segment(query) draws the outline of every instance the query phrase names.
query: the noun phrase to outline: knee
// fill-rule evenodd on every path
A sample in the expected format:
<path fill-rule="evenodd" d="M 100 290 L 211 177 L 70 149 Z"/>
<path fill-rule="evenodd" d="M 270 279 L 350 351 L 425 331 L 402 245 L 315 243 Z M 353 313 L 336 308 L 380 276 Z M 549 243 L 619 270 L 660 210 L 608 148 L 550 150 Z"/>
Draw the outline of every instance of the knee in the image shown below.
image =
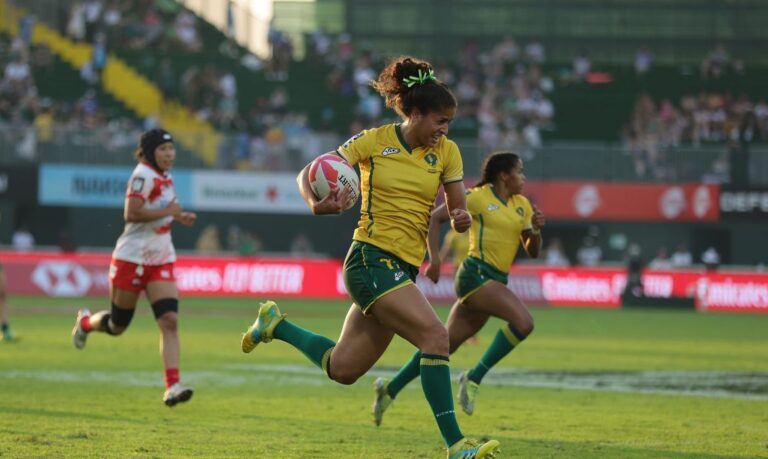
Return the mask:
<path fill-rule="evenodd" d="M 423 337 L 419 346 L 420 350 L 424 353 L 428 354 L 443 355 L 448 355 L 450 346 L 449 341 L 449 335 L 445 326 L 441 323 L 437 322 L 437 324 L 428 328 L 424 332 Z"/>
<path fill-rule="evenodd" d="M 133 309 L 126 309 L 118 307 L 117 305 L 113 303 L 109 314 L 104 315 L 101 320 L 101 329 L 113 336 L 119 336 L 127 329 L 132 320 L 135 310 Z"/>
<path fill-rule="evenodd" d="M 523 339 L 527 337 L 533 332 L 534 328 L 534 320 L 530 315 L 522 319 L 516 321 L 512 325 L 520 335 Z"/>
<path fill-rule="evenodd" d="M 164 313 L 161 317 L 157 318 L 157 323 L 161 330 L 169 332 L 177 332 L 177 313 Z"/>
<path fill-rule="evenodd" d="M 112 323 L 106 330 L 108 331 L 110 335 L 117 336 L 122 335 L 127 328 L 127 327 L 123 326 L 119 326 Z"/>
<path fill-rule="evenodd" d="M 166 322 L 173 322 L 172 326 L 175 328 L 176 318 L 178 311 L 178 299 L 174 298 L 163 298 L 152 303 L 151 305 L 156 321 L 162 325 L 163 321 L 170 316 L 173 316 Z"/>
<path fill-rule="evenodd" d="M 331 367 L 331 379 L 342 385 L 353 385 L 360 377 L 362 375 L 357 372 L 349 371 L 348 369 Z"/>

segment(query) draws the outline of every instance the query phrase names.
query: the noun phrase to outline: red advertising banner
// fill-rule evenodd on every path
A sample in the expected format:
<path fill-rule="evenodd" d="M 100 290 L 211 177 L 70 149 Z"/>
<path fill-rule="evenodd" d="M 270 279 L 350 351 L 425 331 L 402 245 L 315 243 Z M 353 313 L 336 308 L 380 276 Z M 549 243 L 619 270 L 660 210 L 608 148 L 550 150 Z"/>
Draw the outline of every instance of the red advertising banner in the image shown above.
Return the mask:
<path fill-rule="evenodd" d="M 175 264 L 175 273 L 180 293 L 197 296 L 256 296 L 260 295 L 279 296 L 303 296 L 319 298 L 337 298 L 347 296 L 341 275 L 341 264 L 335 260 L 316 260 L 236 258 L 222 258 L 183 256 Z M 0 252 L 0 260 L 5 268 L 9 293 L 45 295 L 59 297 L 72 297 L 106 295 L 110 292 L 108 276 L 110 255 L 106 253 L 94 254 L 24 253 Z"/>
<path fill-rule="evenodd" d="M 300 297 L 338 299 L 348 299 L 343 281 L 341 261 L 335 260 L 314 260 L 266 258 L 207 257 L 183 256 L 177 261 L 175 273 L 181 293 L 190 296 L 250 296 L 258 298 L 277 297 Z M 0 252 L 0 260 L 5 268 L 9 294 L 30 294 L 57 297 L 106 296 L 109 291 L 108 271 L 110 255 L 106 253 L 92 254 L 27 253 Z M 618 268 L 555 268 L 518 264 L 511 269 L 508 286 L 522 299 L 532 305 L 617 308 L 621 306 L 621 297 L 626 281 L 626 271 Z M 768 312 L 768 273 L 712 273 L 701 271 L 647 271 L 642 276 L 646 296 L 662 298 L 679 297 L 694 298 L 697 310 L 708 311 Z M 448 265 L 437 285 L 420 275 L 417 284 L 431 301 L 449 303 L 455 301 L 452 276 Z"/>
<path fill-rule="evenodd" d="M 719 189 L 718 185 L 694 184 L 684 184 L 680 185 L 600 182 L 582 182 L 558 181 L 546 182 L 530 181 L 525 184 L 524 194 L 528 197 L 544 211 L 548 218 L 578 220 L 651 221 L 717 221 L 719 217 Z"/>

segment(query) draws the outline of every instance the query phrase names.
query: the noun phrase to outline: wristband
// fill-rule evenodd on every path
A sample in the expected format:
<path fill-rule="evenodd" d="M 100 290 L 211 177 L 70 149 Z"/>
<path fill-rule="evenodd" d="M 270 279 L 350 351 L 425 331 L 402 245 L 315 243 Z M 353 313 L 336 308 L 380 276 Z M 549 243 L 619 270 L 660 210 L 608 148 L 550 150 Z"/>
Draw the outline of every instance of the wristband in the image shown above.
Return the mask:
<path fill-rule="evenodd" d="M 533 229 L 531 230 L 533 235 L 539 235 L 541 234 L 541 230 L 539 229 Z"/>

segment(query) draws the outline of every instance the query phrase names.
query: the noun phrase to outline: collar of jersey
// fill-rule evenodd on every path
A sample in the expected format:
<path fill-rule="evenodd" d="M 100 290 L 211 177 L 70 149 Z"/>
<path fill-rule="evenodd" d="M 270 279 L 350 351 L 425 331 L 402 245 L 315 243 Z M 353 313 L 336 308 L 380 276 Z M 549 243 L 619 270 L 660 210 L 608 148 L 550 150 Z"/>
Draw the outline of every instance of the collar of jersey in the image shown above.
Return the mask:
<path fill-rule="evenodd" d="M 158 168 L 157 168 L 149 162 L 143 159 L 140 162 L 147 166 L 153 170 L 158 174 L 163 177 L 167 177 L 167 171 L 163 171 Z"/>
<path fill-rule="evenodd" d="M 495 189 L 495 187 L 493 184 L 489 184 L 489 186 L 491 190 L 494 195 L 505 207 L 509 204 L 507 204 L 508 201 L 505 202 L 499 195 Z"/>
<path fill-rule="evenodd" d="M 401 144 L 406 150 L 409 154 L 412 154 L 412 149 L 405 139 L 401 129 L 401 125 L 400 123 L 396 123 L 394 127 L 395 127 L 395 132 L 398 139 L 398 140 Z"/>

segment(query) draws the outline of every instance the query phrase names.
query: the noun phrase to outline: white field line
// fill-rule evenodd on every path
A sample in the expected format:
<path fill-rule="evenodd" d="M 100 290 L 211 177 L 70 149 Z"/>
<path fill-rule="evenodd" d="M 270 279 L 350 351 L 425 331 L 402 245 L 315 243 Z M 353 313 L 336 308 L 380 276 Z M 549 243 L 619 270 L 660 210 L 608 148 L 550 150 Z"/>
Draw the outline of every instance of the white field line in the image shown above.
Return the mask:
<path fill-rule="evenodd" d="M 562 389 L 694 396 L 768 401 L 768 372 L 690 371 L 644 371 L 640 372 L 604 371 L 589 371 L 525 370 L 500 368 L 493 370 L 483 380 L 484 385 Z M 229 364 L 213 370 L 201 371 L 183 371 L 183 379 L 196 387 L 241 386 L 257 383 L 269 383 L 277 385 L 317 386 L 334 384 L 316 367 L 307 365 Z M 161 371 L 120 371 L 2 370 L 0 374 L 0 379 L 34 380 L 61 383 L 100 382 L 119 385 L 149 387 L 161 387 Z M 391 377 L 396 369 L 376 368 L 368 372 L 367 379 L 378 376 Z M 420 388 L 420 384 L 410 384 L 409 388 Z M 459 374 L 455 370 L 454 379 Z"/>

